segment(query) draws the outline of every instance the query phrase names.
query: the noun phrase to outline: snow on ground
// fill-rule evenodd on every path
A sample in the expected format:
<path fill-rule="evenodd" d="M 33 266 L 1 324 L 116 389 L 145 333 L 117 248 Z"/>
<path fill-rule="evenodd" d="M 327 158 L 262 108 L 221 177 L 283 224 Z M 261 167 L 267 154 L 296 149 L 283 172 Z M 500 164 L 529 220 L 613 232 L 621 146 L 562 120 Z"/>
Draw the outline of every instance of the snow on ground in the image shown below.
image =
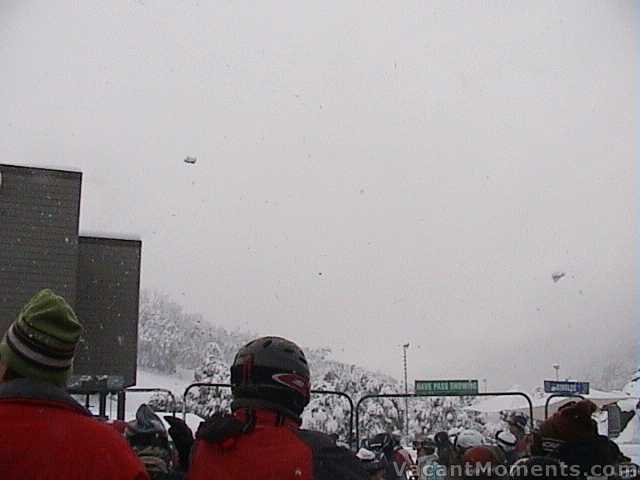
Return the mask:
<path fill-rule="evenodd" d="M 636 409 L 636 414 L 629 423 L 625 429 L 616 440 L 624 454 L 632 458 L 635 463 L 640 464 L 640 410 Z M 635 398 L 632 400 L 627 400 L 619 404 L 624 411 L 630 411 L 636 408 L 638 404 L 637 399 L 640 395 L 640 367 L 635 373 L 631 381 L 623 388 L 623 392 Z"/>
<path fill-rule="evenodd" d="M 465 410 L 486 413 L 496 413 L 502 411 L 516 411 L 528 413 L 529 409 L 528 403 L 524 397 L 516 396 L 497 396 L 495 397 L 479 397 L 477 401 L 472 405 L 464 408 Z M 584 397 L 595 403 L 598 407 L 615 402 L 623 402 L 623 408 L 629 409 L 633 409 L 638 401 L 638 397 L 631 397 L 628 393 L 621 391 L 616 391 L 606 392 L 591 388 L 590 394 Z M 544 420 L 547 399 L 551 396 L 547 393 L 540 397 L 536 397 L 534 393 L 529 393 L 533 403 L 533 410 L 534 418 L 538 420 Z M 575 399 L 560 397 L 551 398 L 549 405 L 549 416 L 557 411 L 559 407 Z M 514 393 L 521 391 L 518 387 L 514 387 L 508 391 Z"/>
<path fill-rule="evenodd" d="M 632 462 L 640 465 L 640 444 L 619 444 L 620 449 L 626 456 L 630 457 Z"/>
<path fill-rule="evenodd" d="M 193 372 L 185 370 L 179 371 L 172 375 L 168 375 L 142 369 L 138 369 L 137 376 L 137 383 L 134 388 L 160 388 L 170 390 L 175 396 L 177 401 L 181 399 L 187 386 L 193 382 Z M 125 411 L 125 419 L 129 421 L 135 418 L 136 412 L 140 405 L 149 401 L 155 393 L 130 392 L 126 394 Z M 117 400 L 115 395 L 107 397 L 107 416 L 111 419 L 115 419 L 117 410 Z M 192 414 L 188 414 L 186 419 L 189 426 L 195 431 L 201 420 L 198 416 Z M 90 408 L 94 413 L 97 413 L 98 405 L 98 400 L 97 396 L 92 396 Z M 84 404 L 84 397 L 77 399 Z M 178 411 L 177 414 L 182 419 L 182 412 Z M 158 413 L 161 419 L 166 413 Z"/>
<path fill-rule="evenodd" d="M 617 443 L 622 444 L 640 444 L 640 417 L 636 411 L 636 414 L 631 420 L 628 424 L 623 432 L 619 436 L 616 440 Z"/>
<path fill-rule="evenodd" d="M 134 388 L 160 388 L 170 390 L 175 396 L 177 401 L 181 400 L 184 391 L 187 386 L 192 383 L 193 373 L 188 371 L 179 371 L 172 375 L 163 374 L 146 370 L 139 369 L 137 373 L 137 383 Z M 135 412 L 140 405 L 149 401 L 155 393 L 128 392 L 126 398 L 126 415 L 127 419 L 135 417 Z"/>
<path fill-rule="evenodd" d="M 632 396 L 640 397 L 640 367 L 633 376 L 631 381 L 624 386 L 623 390 L 624 392 Z"/>
<path fill-rule="evenodd" d="M 137 376 L 137 383 L 134 388 L 164 388 L 172 391 L 177 398 L 181 398 L 186 387 L 193 382 L 193 371 L 187 370 L 180 370 L 172 375 L 168 375 L 142 369 L 138 369 Z M 137 393 L 133 395 L 145 395 Z"/>
<path fill-rule="evenodd" d="M 184 391 L 193 381 L 193 371 L 181 370 L 172 375 L 168 375 L 141 369 L 138 369 L 137 376 L 137 384 L 134 388 L 160 388 L 170 390 L 175 396 L 178 401 L 182 398 Z M 131 392 L 127 394 L 125 409 L 125 416 L 127 420 L 135 418 L 136 411 L 140 405 L 149 401 L 154 394 L 152 393 L 137 393 Z M 192 414 L 188 414 L 186 420 L 191 429 L 195 432 L 201 420 L 200 418 Z M 177 411 L 177 415 L 182 419 L 182 413 Z M 162 418 L 165 414 L 158 414 Z"/>

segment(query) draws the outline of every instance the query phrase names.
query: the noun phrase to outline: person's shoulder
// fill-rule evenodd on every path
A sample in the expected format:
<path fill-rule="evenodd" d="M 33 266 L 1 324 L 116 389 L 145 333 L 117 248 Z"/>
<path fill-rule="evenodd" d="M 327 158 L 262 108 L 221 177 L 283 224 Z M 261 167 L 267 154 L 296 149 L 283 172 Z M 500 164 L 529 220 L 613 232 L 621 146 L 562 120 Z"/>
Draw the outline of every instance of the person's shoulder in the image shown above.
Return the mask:
<path fill-rule="evenodd" d="M 89 435 L 93 437 L 99 437 L 102 442 L 107 442 L 119 446 L 128 445 L 124 437 L 111 425 L 99 419 L 90 416 L 79 414 L 75 414 L 73 422 L 77 428 L 83 429 Z"/>
<path fill-rule="evenodd" d="M 337 444 L 334 437 L 324 433 L 312 430 L 298 429 L 296 432 L 297 437 L 313 451 L 314 455 L 320 455 L 337 456 L 339 457 L 344 456 L 356 458 L 354 453 L 344 446 Z"/>
<path fill-rule="evenodd" d="M 301 439 L 307 443 L 320 447 L 336 447 L 335 439 L 331 436 L 321 432 L 312 430 L 298 429 L 297 434 Z"/>
<path fill-rule="evenodd" d="M 319 480 L 367 480 L 368 474 L 354 453 L 348 449 L 341 446 L 337 445 L 334 437 L 320 432 L 301 429 L 297 431 L 298 436 L 311 448 L 315 467 L 315 478 Z"/>
<path fill-rule="evenodd" d="M 394 453 L 395 453 L 396 458 L 400 459 L 403 461 L 411 461 L 412 459 L 410 454 L 409 451 L 401 447 L 401 448 L 396 449 Z"/>

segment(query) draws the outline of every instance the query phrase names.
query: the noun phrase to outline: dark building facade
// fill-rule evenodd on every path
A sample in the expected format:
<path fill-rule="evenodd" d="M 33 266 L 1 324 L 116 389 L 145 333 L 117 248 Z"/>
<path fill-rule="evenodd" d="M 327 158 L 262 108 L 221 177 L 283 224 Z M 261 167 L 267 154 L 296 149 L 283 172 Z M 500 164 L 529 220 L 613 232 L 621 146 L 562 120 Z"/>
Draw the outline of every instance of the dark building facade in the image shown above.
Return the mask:
<path fill-rule="evenodd" d="M 71 304 L 75 304 L 77 275 L 79 214 L 82 173 L 0 165 L 0 331 L 5 331 L 23 305 L 34 293 L 43 288 L 50 288 L 67 298 Z"/>
<path fill-rule="evenodd" d="M 124 376 L 125 387 L 135 385 L 136 377 L 137 346 L 141 249 L 141 241 L 88 237 L 79 237 L 78 294 L 76 308 L 77 314 L 83 321 L 85 335 L 77 353 L 74 374 L 99 374 Z"/>
<path fill-rule="evenodd" d="M 78 237 L 82 179 L 81 173 L 0 164 L 0 336 L 6 330 L 26 301 L 41 288 L 50 288 L 67 299 L 76 310 L 84 329 L 74 366 L 74 373 L 86 375 L 104 375 L 124 377 L 125 386 L 134 386 L 136 379 L 137 340 L 141 245 L 141 241 L 88 237 Z"/>

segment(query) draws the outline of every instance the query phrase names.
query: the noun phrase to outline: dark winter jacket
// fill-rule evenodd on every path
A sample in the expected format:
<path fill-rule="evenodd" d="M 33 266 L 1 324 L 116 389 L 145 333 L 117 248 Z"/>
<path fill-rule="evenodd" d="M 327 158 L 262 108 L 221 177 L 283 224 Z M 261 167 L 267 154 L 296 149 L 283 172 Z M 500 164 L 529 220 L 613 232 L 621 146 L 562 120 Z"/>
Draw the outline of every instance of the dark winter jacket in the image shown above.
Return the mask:
<path fill-rule="evenodd" d="M 590 476 L 594 473 L 592 469 L 596 466 L 601 467 L 615 465 L 629 461 L 629 459 L 623 455 L 618 447 L 615 443 L 604 436 L 597 435 L 591 439 L 571 442 L 566 442 L 559 440 L 546 437 L 537 436 L 533 448 L 535 455 L 543 455 L 554 458 L 563 463 L 570 466 L 577 466 L 584 477 Z"/>
<path fill-rule="evenodd" d="M 457 459 L 455 453 L 454 448 L 451 442 L 449 435 L 445 432 L 438 432 L 434 439 L 437 447 L 438 463 L 444 466 L 449 466 L 455 464 Z"/>
<path fill-rule="evenodd" d="M 144 468 L 122 437 L 111 427 L 97 420 L 63 390 L 50 384 L 39 383 L 24 379 L 20 379 L 0 384 L 0 479 L 8 480 L 149 480 Z"/>
<path fill-rule="evenodd" d="M 533 434 L 527 434 L 518 439 L 515 449 L 509 454 L 509 459 L 510 463 L 514 463 L 516 461 L 521 458 L 528 457 L 531 452 L 531 445 L 533 441 Z"/>
<path fill-rule="evenodd" d="M 186 477 L 184 473 L 180 472 L 172 472 L 170 473 L 156 474 L 152 476 L 152 480 L 184 480 Z"/>
<path fill-rule="evenodd" d="M 579 465 L 584 473 L 587 473 L 589 468 L 596 466 L 614 465 L 629 460 L 620 451 L 616 444 L 603 436 L 598 436 L 592 440 L 578 442 L 566 443 L 559 446 L 552 456 L 565 463 L 571 465 Z"/>
<path fill-rule="evenodd" d="M 369 477 L 358 460 L 350 451 L 336 445 L 330 437 L 320 433 L 301 430 L 296 422 L 281 415 L 267 410 L 256 410 L 252 412 L 245 409 L 237 410 L 232 416 L 218 416 L 201 425 L 194 448 L 188 480 L 223 479 L 227 480 L 246 479 L 275 480 L 365 480 Z"/>

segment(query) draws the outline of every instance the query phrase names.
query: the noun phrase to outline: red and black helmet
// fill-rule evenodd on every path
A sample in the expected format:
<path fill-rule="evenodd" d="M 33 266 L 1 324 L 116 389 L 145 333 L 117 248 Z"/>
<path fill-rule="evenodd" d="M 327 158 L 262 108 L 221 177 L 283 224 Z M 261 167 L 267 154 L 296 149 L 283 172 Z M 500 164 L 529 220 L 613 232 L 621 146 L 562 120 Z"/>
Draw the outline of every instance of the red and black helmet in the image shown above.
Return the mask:
<path fill-rule="evenodd" d="M 310 399 L 310 373 L 308 364 L 303 351 L 294 343 L 284 338 L 271 336 L 256 339 L 241 348 L 236 355 L 231 368 L 231 379 L 232 389 L 236 406 L 262 406 L 268 408 L 276 408 L 295 417 L 299 417 Z"/>

